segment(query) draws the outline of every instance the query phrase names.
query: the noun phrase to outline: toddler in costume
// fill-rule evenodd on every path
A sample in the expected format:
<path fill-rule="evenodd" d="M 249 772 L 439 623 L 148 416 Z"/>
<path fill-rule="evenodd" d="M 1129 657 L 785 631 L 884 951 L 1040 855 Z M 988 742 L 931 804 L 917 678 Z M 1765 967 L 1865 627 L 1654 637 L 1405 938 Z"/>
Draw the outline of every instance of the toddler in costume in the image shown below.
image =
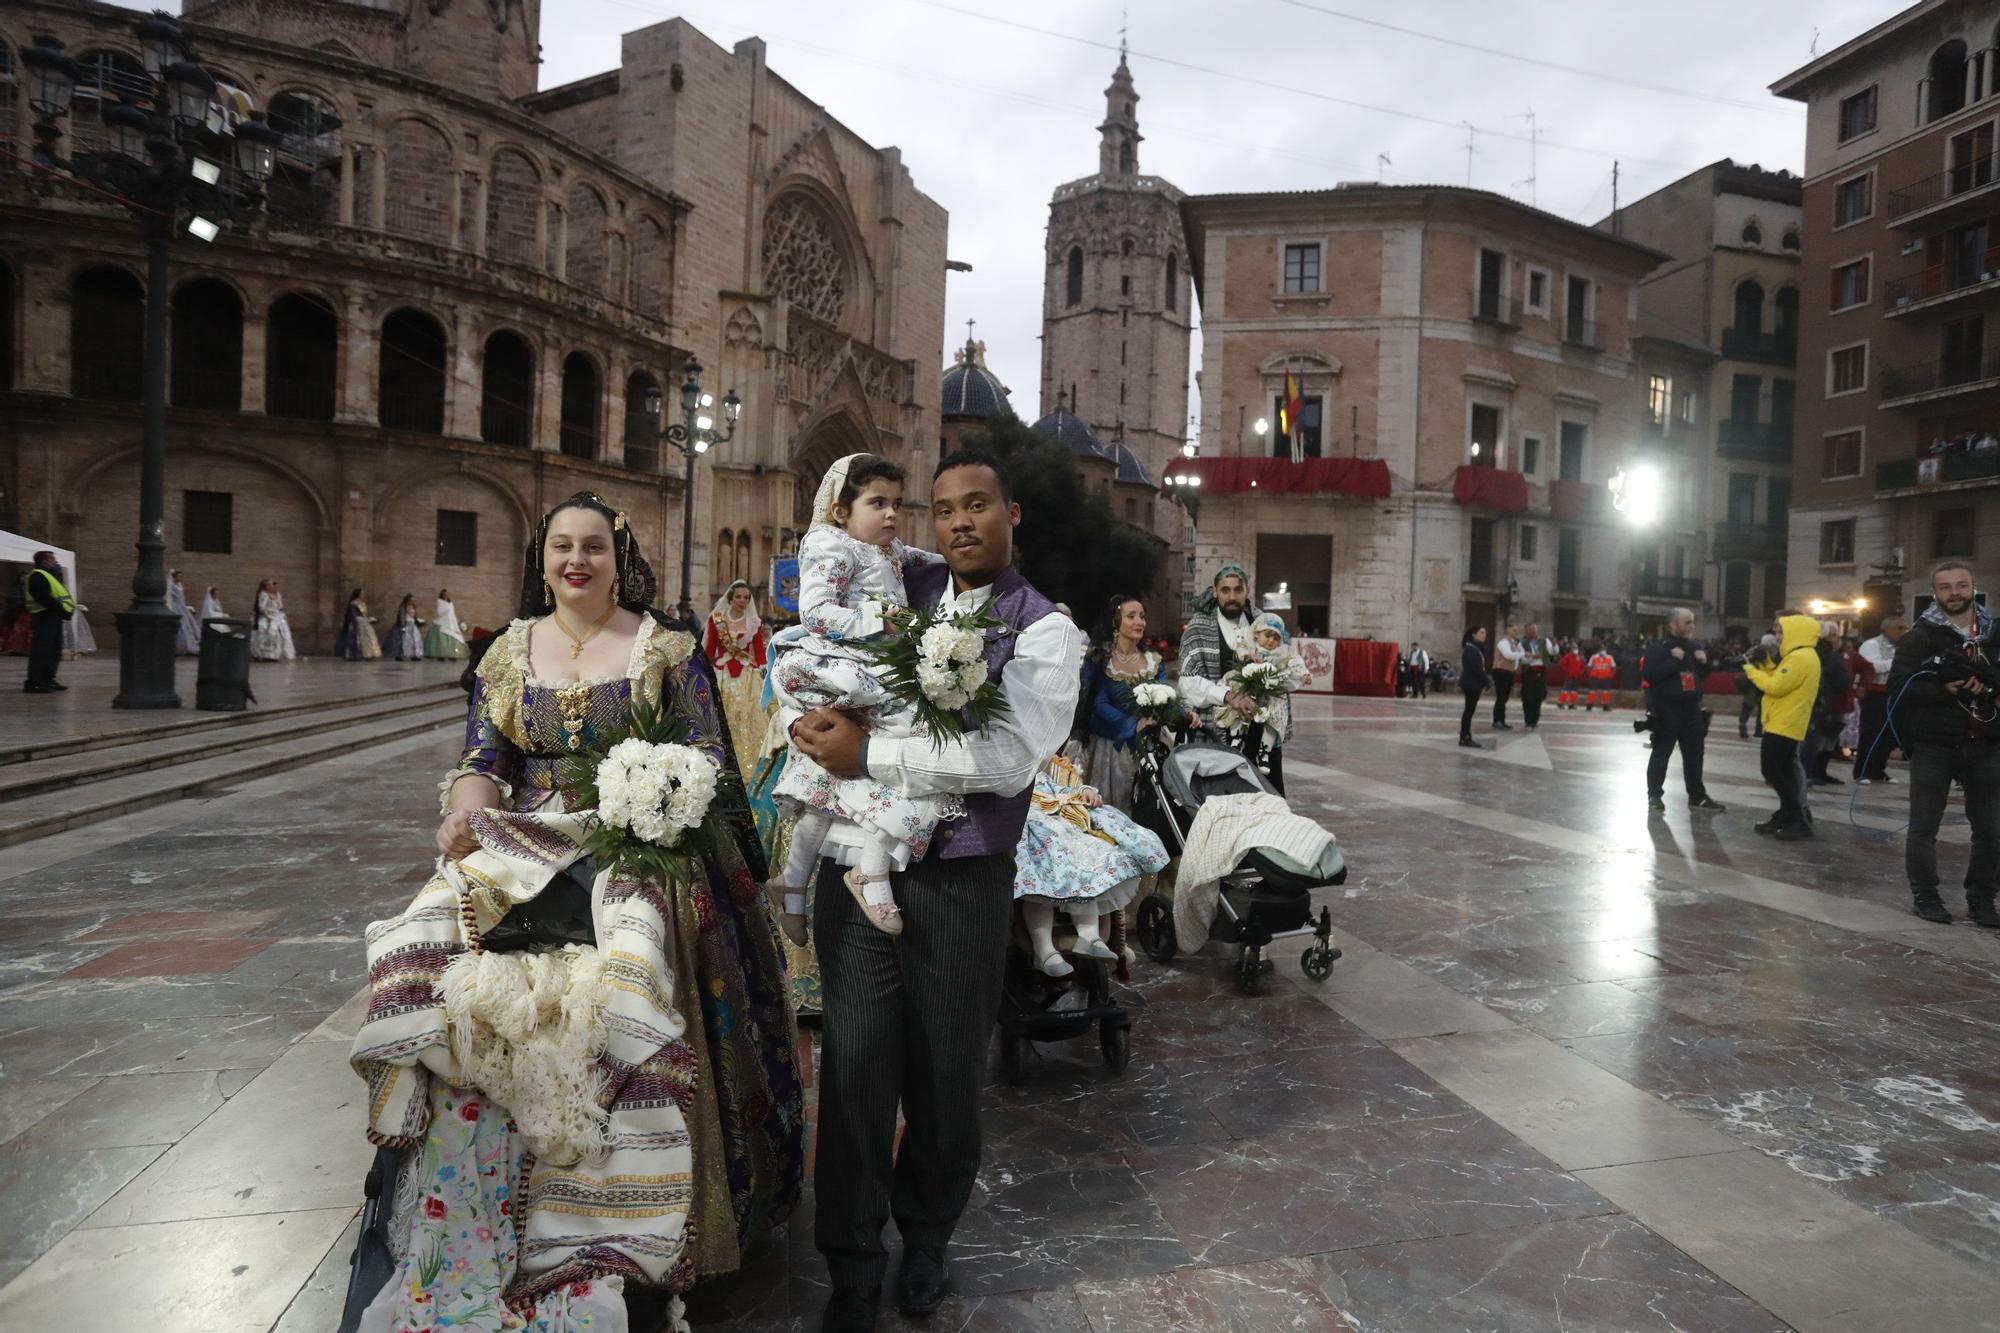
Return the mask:
<path fill-rule="evenodd" d="M 1266 611 L 1252 622 L 1253 660 L 1278 667 L 1283 672 L 1288 687 L 1294 691 L 1305 683 L 1310 673 L 1290 648 L 1290 634 L 1280 616 Z M 1268 724 L 1267 743 L 1281 743 L 1291 732 L 1291 704 L 1288 696 L 1273 703 Z"/>
<path fill-rule="evenodd" d="M 777 722 L 786 729 L 814 708 L 831 707 L 862 717 L 872 734 L 912 735 L 913 712 L 886 688 L 862 642 L 893 628 L 893 618 L 907 606 L 903 570 L 939 562 L 941 556 L 905 547 L 896 537 L 905 474 L 897 465 L 877 456 L 855 453 L 832 466 L 815 497 L 812 524 L 799 546 L 801 624 L 774 639 L 770 684 L 779 708 Z M 902 922 L 890 888 L 889 873 L 924 855 L 937 820 L 960 813 L 956 800 L 907 797 L 872 778 L 836 779 L 794 746 L 772 795 L 779 809 L 797 816 L 787 863 L 766 889 L 780 903 L 782 929 L 796 946 L 805 944 L 804 892 L 824 847 L 831 843 L 853 860 L 844 881 L 872 925 L 888 934 L 901 934 Z"/>

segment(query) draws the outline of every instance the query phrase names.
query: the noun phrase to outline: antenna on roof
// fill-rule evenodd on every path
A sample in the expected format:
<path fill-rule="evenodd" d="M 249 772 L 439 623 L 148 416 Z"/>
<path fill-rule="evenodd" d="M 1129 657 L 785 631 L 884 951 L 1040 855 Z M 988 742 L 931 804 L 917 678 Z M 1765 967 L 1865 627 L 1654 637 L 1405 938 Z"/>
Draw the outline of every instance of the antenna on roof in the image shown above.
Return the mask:
<path fill-rule="evenodd" d="M 1472 184 L 1473 158 L 1476 151 L 1475 143 L 1477 131 L 1476 127 L 1469 121 L 1462 122 L 1468 132 L 1466 147 L 1467 166 L 1466 175 L 1466 184 L 1469 189 Z"/>
<path fill-rule="evenodd" d="M 1619 162 L 1614 160 L 1611 179 L 1612 231 L 1615 236 L 1622 235 L 1622 221 L 1619 211 L 1618 193 L 1619 189 Z"/>
<path fill-rule="evenodd" d="M 1809 49 L 1809 57 L 1817 58 L 1817 50 L 1820 34 L 1820 29 L 1815 27 Z"/>
<path fill-rule="evenodd" d="M 1536 114 L 1531 105 L 1524 114 L 1510 117 L 1510 119 L 1525 119 L 1528 124 L 1528 132 L 1530 144 L 1530 176 L 1523 181 L 1516 182 L 1516 186 L 1523 185 L 1529 186 L 1531 197 L 1531 205 L 1538 206 L 1538 131 Z"/>
<path fill-rule="evenodd" d="M 1376 154 L 1377 174 L 1377 184 L 1383 183 L 1386 168 L 1393 165 L 1390 155 L 1385 152 Z"/>

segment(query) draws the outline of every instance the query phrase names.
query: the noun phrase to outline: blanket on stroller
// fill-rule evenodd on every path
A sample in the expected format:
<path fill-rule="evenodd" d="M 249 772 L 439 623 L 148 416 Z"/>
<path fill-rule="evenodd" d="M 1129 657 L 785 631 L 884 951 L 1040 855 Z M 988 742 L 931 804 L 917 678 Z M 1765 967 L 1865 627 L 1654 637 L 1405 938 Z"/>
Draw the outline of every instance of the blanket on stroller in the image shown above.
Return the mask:
<path fill-rule="evenodd" d="M 1194 953 L 1207 943 L 1223 880 L 1250 852 L 1260 850 L 1283 862 L 1295 863 L 1303 871 L 1316 865 L 1335 841 L 1332 835 L 1312 821 L 1292 813 L 1284 798 L 1270 793 L 1214 795 L 1202 803 L 1188 832 L 1176 877 L 1174 897 L 1174 927 L 1181 950 Z"/>
<path fill-rule="evenodd" d="M 502 1106 L 509 1097 L 546 1100 L 538 1115 L 512 1106 L 522 1134 L 536 1128 L 521 1165 L 526 1184 L 507 1211 L 521 1228 L 517 1284 L 506 1295 L 520 1301 L 590 1277 L 623 1273 L 671 1287 L 686 1259 L 695 1167 L 686 1115 L 701 1068 L 674 1000 L 675 917 L 656 889 L 640 879 L 600 871 L 589 895 L 598 945 L 539 955 L 480 954 L 472 945 L 515 905 L 532 899 L 583 853 L 584 822 L 575 814 L 486 811 L 471 821 L 480 849 L 434 876 L 401 915 L 371 924 L 366 934 L 370 999 L 350 1060 L 368 1085 L 368 1131 L 375 1142 L 414 1148 L 435 1130 L 434 1117 L 472 1086 Z"/>

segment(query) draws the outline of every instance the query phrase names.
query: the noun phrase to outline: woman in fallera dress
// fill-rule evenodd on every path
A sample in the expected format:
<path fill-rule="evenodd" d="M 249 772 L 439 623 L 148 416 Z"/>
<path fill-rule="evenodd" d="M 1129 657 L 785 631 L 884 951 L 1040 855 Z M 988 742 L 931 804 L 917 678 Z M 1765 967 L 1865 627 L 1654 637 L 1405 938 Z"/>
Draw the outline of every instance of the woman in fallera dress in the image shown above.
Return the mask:
<path fill-rule="evenodd" d="M 370 1138 L 394 1148 L 415 1148 L 392 1232 L 400 1265 L 360 1325 L 368 1333 L 424 1328 L 559 1330 L 687 1328 L 676 1299 L 699 1279 L 735 1271 L 752 1241 L 788 1217 L 802 1185 L 803 1100 L 783 968 L 744 835 L 712 844 L 686 873 L 652 874 L 582 859 L 591 812 L 571 807 L 561 761 L 615 740 L 640 704 L 659 710 L 685 743 L 726 764 L 713 681 L 693 639 L 652 608 L 656 584 L 623 517 L 595 495 L 578 494 L 543 519 L 526 554 L 520 617 L 496 638 L 475 671 L 465 751 L 444 782 L 440 872 L 401 916 L 369 927 L 370 1003 L 352 1057 L 369 1086 Z M 510 958 L 541 968 L 573 954 L 468 954 L 479 933 L 570 874 L 582 881 L 602 973 L 564 992 L 564 1011 L 602 1005 L 603 1026 L 578 1046 L 535 1047 L 538 1036 L 509 1039 L 514 1061 L 483 1081 L 449 1077 L 482 1027 L 453 1021 L 452 960 Z M 726 816 L 747 818 L 733 771 L 724 769 L 715 799 Z M 555 1076 L 496 1090 L 527 1063 L 524 1053 L 554 1057 L 534 1066 Z M 471 1015 L 512 1013 L 512 992 L 470 999 Z M 550 1104 L 581 1107 L 581 1119 L 549 1118 Z M 675 1296 L 666 1311 L 616 1308 Z"/>
<path fill-rule="evenodd" d="M 416 599 L 413 594 L 406 594 L 399 605 L 385 649 L 387 655 L 397 660 L 421 660 L 424 656 L 423 622 L 417 613 Z"/>
<path fill-rule="evenodd" d="M 423 638 L 424 656 L 444 660 L 464 660 L 467 655 L 467 645 L 447 589 L 440 589 L 437 599 L 435 615 Z"/>
<path fill-rule="evenodd" d="M 1132 689 L 1139 684 L 1165 681 L 1165 666 L 1159 654 L 1143 647 L 1147 623 L 1143 604 L 1135 597 L 1120 595 L 1110 599 L 1100 641 L 1086 656 L 1079 708 L 1084 744 L 1084 779 L 1113 807 L 1130 813 L 1136 780 L 1136 741 L 1141 730 L 1153 724 L 1137 715 Z"/>
<path fill-rule="evenodd" d="M 228 618 L 220 602 L 217 588 L 213 585 L 208 585 L 198 615 L 198 620 L 204 622 L 210 619 L 223 619 Z"/>
<path fill-rule="evenodd" d="M 336 656 L 346 660 L 375 660 L 383 655 L 367 606 L 364 591 L 357 587 L 350 595 L 336 647 Z"/>
<path fill-rule="evenodd" d="M 251 658 L 263 661 L 292 660 L 296 654 L 278 580 L 266 579 L 260 585 L 254 600 L 255 611 L 251 645 Z"/>
<path fill-rule="evenodd" d="M 176 652 L 182 655 L 198 655 L 200 642 L 200 622 L 193 608 L 189 606 L 185 588 L 178 570 L 171 570 L 167 598 L 169 606 L 180 619 L 176 642 Z"/>
<path fill-rule="evenodd" d="M 739 579 L 726 590 L 709 615 L 703 647 L 715 674 L 739 767 L 746 784 L 752 779 L 761 756 L 768 715 L 762 701 L 769 638 L 755 607 L 753 590 L 747 582 Z"/>

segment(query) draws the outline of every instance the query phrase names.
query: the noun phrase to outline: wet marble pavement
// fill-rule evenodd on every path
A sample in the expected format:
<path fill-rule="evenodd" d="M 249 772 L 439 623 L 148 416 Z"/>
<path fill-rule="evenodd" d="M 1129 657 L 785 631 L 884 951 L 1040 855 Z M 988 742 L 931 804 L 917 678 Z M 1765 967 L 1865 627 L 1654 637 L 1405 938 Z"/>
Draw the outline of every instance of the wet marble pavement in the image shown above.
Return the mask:
<path fill-rule="evenodd" d="M 1751 747 L 1718 718 L 1708 781 L 1727 813 L 1691 815 L 1672 777 L 1666 816 L 1645 813 L 1642 749 L 1624 716 L 1549 714 L 1539 732 L 1481 733 L 1495 748 L 1459 751 L 1451 702 L 1314 700 L 1286 759 L 1295 805 L 1341 836 L 1353 878 L 1324 895 L 1348 951 L 1324 985 L 1306 981 L 1287 947 L 1261 994 L 1243 997 L 1210 959 L 1136 968 L 1131 1068 L 1111 1076 L 1091 1040 L 1037 1047 L 1019 1087 L 990 1074 L 984 1167 L 953 1249 L 956 1289 L 929 1327 L 958 1330 L 1692 1330 L 2000 1329 L 2000 942 L 1966 924 L 1934 928 L 1907 914 L 1901 879 L 1901 785 L 1819 795 L 1817 840 L 1778 845 L 1749 830 L 1767 811 Z M 12 876 L 0 851 L 0 890 L 14 909 L 0 959 L 0 1278 L 0 1325 L 78 1275 L 126 1273 L 145 1295 L 177 1264 L 217 1275 L 204 1302 L 157 1301 L 149 1328 L 324 1328 L 343 1273 L 359 1115 L 340 1058 L 353 1015 L 334 1013 L 360 982 L 360 923 L 396 905 L 422 875 L 441 743 L 433 739 L 222 799 Z M 808 1204 L 739 1274 L 696 1294 L 694 1326 L 752 1333 L 815 1329 L 827 1278 L 812 1243 Z M 1950 868 L 1967 855 L 1962 816 L 1951 814 L 1942 855 Z M 272 1122 L 298 1126 L 281 1144 L 243 1148 Z"/>

